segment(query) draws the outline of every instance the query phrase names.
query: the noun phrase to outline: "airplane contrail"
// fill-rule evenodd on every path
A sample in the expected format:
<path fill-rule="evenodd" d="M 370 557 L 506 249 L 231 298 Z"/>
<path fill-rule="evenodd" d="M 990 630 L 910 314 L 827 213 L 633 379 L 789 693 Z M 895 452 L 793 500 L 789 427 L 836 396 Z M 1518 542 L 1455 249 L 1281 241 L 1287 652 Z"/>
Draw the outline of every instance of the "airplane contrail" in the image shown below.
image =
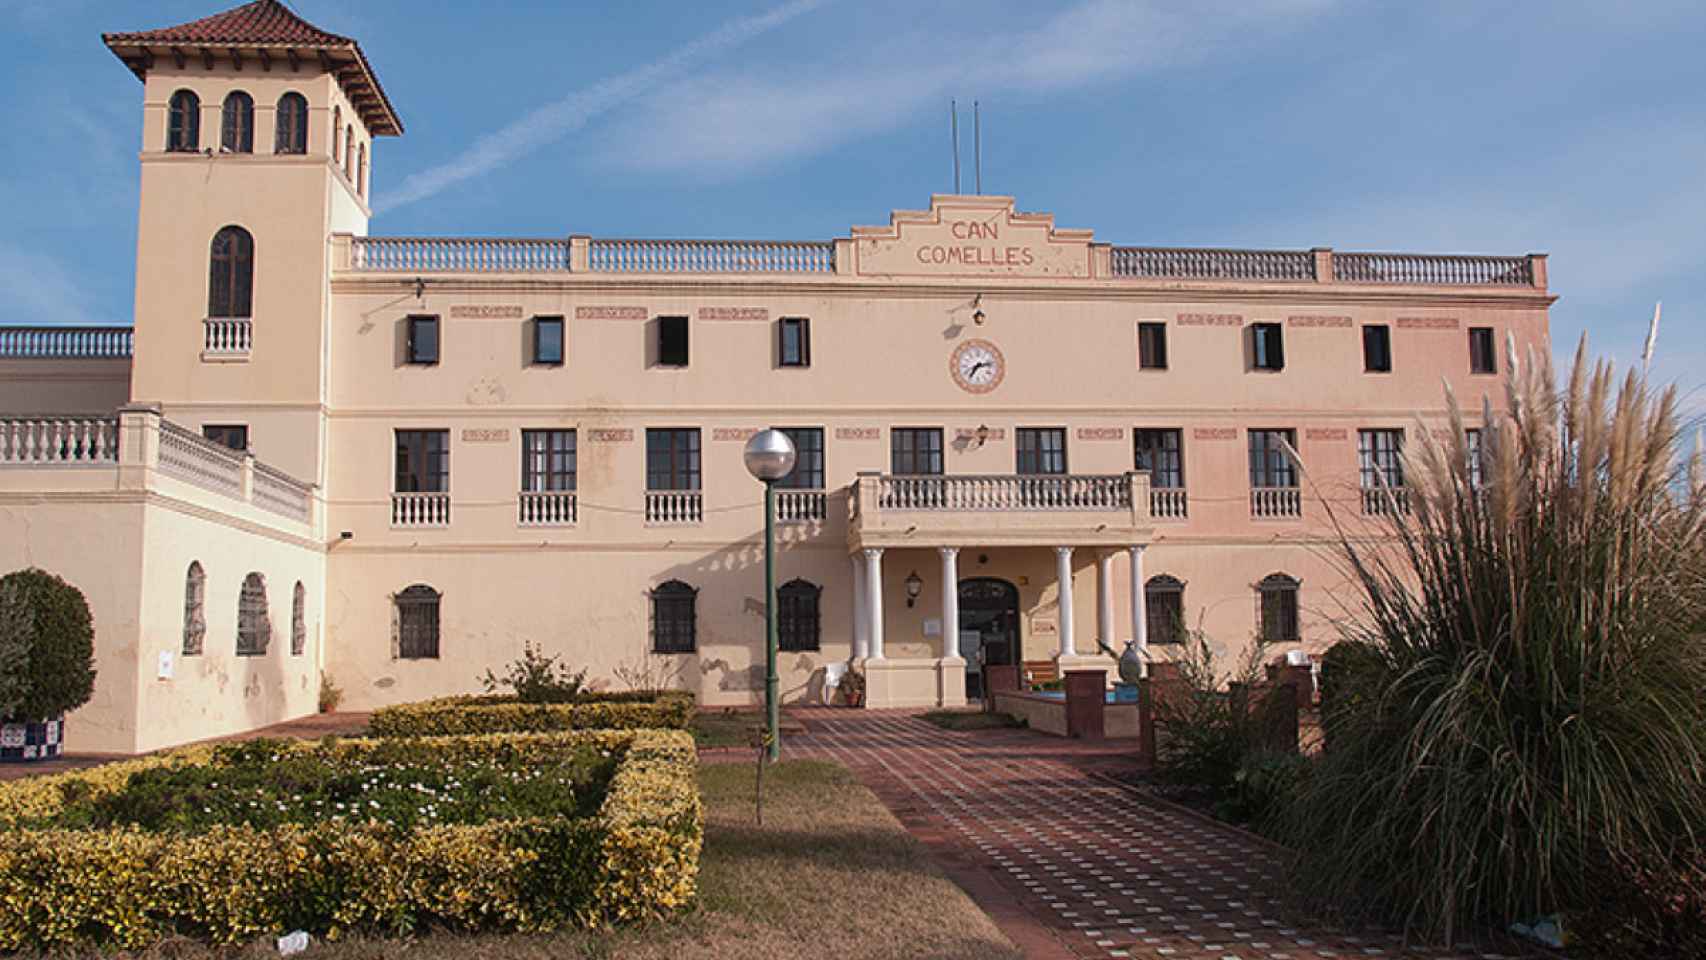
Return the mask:
<path fill-rule="evenodd" d="M 381 213 L 434 195 L 455 184 L 498 167 L 586 125 L 592 119 L 651 90 L 699 61 L 734 47 L 830 2 L 826 0 L 792 0 L 759 15 L 736 19 L 650 63 L 604 79 L 536 109 L 496 131 L 481 137 L 455 158 L 443 164 L 409 175 L 394 191 L 379 197 L 374 209 Z"/>

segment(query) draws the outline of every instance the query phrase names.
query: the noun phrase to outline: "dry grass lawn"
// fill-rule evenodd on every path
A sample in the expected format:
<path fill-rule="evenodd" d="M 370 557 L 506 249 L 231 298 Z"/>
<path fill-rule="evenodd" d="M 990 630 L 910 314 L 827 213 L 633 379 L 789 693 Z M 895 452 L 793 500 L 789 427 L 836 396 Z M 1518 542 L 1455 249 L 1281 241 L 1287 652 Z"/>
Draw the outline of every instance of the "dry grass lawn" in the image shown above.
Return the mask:
<path fill-rule="evenodd" d="M 550 936 L 434 935 L 407 940 L 362 940 L 312 946 L 302 960 L 552 960 L 569 957 L 681 960 L 688 958 L 763 960 L 821 955 L 869 959 L 926 957 L 1000 960 L 1022 956 L 965 894 L 935 869 L 919 846 L 873 794 L 837 764 L 794 760 L 766 772 L 765 827 L 753 825 L 753 765 L 742 763 L 702 765 L 700 778 L 708 812 L 699 906 L 674 922 L 608 934 L 573 932 Z M 269 945 L 224 951 L 188 942 L 163 944 L 139 955 L 148 960 L 277 957 Z"/>

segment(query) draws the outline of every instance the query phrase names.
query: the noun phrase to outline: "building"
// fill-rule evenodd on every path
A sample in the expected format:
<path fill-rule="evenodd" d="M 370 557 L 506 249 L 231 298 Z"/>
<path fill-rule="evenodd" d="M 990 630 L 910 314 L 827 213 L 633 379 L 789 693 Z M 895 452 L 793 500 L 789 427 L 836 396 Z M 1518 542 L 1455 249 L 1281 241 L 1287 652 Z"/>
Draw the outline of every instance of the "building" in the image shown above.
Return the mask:
<path fill-rule="evenodd" d="M 1113 245 L 992 196 L 947 196 L 828 241 L 390 238 L 368 233 L 376 140 L 403 127 L 358 44 L 310 26 L 274 0 L 261 0 L 188 25 L 104 38 L 144 84 L 135 330 L 0 329 L 0 569 L 34 563 L 68 576 L 92 597 L 101 649 L 97 699 L 71 719 L 70 748 L 134 751 L 235 731 L 312 711 L 322 670 L 346 691 L 349 709 L 476 689 L 476 677 L 534 642 L 601 677 L 663 676 L 713 704 L 752 704 L 763 696 L 762 490 L 741 466 L 742 442 L 763 426 L 788 428 L 802 454 L 780 499 L 784 699 L 813 698 L 827 662 L 862 662 L 872 705 L 956 704 L 979 693 L 980 661 L 1107 665 L 1096 646 L 1135 640 L 1165 658 L 1188 623 L 1235 656 L 1260 635 L 1280 645 L 1330 643 L 1345 581 L 1324 547 L 1334 528 L 1404 504 L 1397 450 L 1420 429 L 1444 429 L 1442 378 L 1464 400 L 1497 404 L 1505 341 L 1545 349 L 1549 303 L 1544 257 L 1172 249 Z M 1283 451 L 1299 450 L 1307 481 Z"/>

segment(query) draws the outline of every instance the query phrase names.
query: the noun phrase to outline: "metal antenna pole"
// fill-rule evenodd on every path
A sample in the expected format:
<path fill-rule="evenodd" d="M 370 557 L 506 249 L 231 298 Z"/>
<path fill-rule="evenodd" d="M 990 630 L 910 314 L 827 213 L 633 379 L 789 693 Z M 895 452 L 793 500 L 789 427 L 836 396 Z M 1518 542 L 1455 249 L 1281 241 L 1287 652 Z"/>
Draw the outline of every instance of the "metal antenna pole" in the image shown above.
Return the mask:
<path fill-rule="evenodd" d="M 953 163 L 953 176 L 954 192 L 957 196 L 960 192 L 960 161 L 957 116 L 957 101 L 951 99 L 951 120 Z"/>
<path fill-rule="evenodd" d="M 974 149 L 975 189 L 977 194 L 982 195 L 981 166 L 981 137 L 980 102 L 974 99 Z"/>

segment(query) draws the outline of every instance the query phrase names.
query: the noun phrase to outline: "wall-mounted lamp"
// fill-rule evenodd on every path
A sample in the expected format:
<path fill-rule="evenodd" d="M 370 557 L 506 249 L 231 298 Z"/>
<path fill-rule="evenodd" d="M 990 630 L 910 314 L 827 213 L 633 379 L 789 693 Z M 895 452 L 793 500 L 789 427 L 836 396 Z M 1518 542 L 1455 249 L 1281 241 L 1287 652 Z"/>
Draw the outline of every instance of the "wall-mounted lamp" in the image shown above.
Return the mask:
<path fill-rule="evenodd" d="M 913 607 L 922 590 L 923 583 L 917 572 L 913 570 L 904 581 L 907 597 L 907 604 L 909 608 Z"/>
<path fill-rule="evenodd" d="M 990 429 L 985 425 L 979 425 L 974 434 L 978 448 L 985 444 L 990 434 Z"/>
<path fill-rule="evenodd" d="M 972 317 L 975 324 L 982 325 L 985 320 L 986 314 L 981 308 L 981 292 L 974 297 L 974 310 Z"/>
<path fill-rule="evenodd" d="M 414 281 L 415 298 L 418 300 L 424 300 L 424 292 L 426 284 L 424 278 L 416 277 Z"/>

